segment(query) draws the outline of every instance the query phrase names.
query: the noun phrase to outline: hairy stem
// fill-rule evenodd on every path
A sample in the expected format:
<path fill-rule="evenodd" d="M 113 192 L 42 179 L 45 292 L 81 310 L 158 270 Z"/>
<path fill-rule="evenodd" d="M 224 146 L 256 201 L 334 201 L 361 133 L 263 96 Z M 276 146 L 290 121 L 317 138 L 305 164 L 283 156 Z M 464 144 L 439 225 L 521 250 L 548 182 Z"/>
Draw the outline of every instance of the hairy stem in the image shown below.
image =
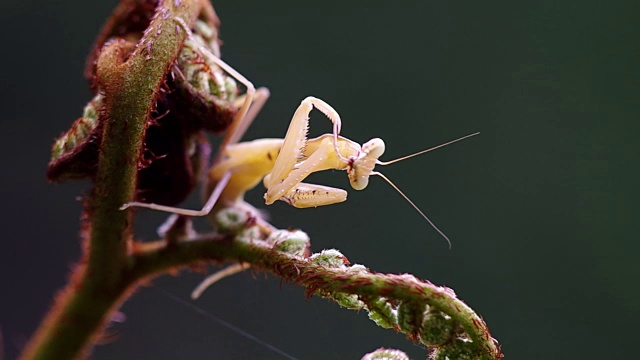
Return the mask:
<path fill-rule="evenodd" d="M 126 50 L 121 42 L 112 43 L 100 56 L 97 69 L 98 79 L 105 96 L 107 117 L 103 135 L 93 196 L 89 203 L 88 216 L 87 246 L 80 265 L 75 269 L 66 288 L 58 295 L 54 305 L 38 329 L 22 355 L 22 359 L 69 359 L 86 356 L 94 341 L 99 337 L 111 311 L 117 308 L 134 281 L 134 277 L 128 276 L 131 216 L 129 212 L 118 210 L 121 205 L 132 200 L 135 189 L 137 168 L 148 118 L 153 108 L 158 91 L 187 34 L 177 25 L 176 18 L 192 26 L 202 6 L 202 2 L 195 0 L 163 0 L 158 5 L 155 16 L 145 34 L 132 54 L 123 62 Z"/>
<path fill-rule="evenodd" d="M 134 256 L 133 271 L 136 277 L 142 278 L 155 276 L 160 272 L 195 264 L 204 260 L 217 261 L 240 261 L 271 272 L 277 276 L 305 287 L 309 295 L 316 293 L 340 293 L 356 295 L 366 298 L 373 296 L 383 296 L 402 301 L 412 301 L 433 306 L 448 315 L 463 327 L 465 331 L 482 352 L 493 359 L 499 359 L 502 355 L 483 320 L 463 302 L 457 298 L 451 289 L 437 286 L 429 282 L 421 281 L 409 274 L 399 275 L 364 272 L 350 272 L 343 269 L 328 267 L 313 263 L 309 259 L 273 250 L 270 246 L 260 241 L 248 242 L 235 241 L 213 234 L 192 240 L 169 245 L 163 240 L 146 244 L 138 250 Z"/>

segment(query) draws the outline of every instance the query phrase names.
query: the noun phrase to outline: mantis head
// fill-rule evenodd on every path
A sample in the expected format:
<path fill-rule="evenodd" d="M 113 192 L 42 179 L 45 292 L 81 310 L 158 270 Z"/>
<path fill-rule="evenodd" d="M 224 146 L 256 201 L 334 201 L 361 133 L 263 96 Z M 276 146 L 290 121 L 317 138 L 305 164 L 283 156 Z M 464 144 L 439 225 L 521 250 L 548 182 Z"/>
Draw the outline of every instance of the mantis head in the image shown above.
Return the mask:
<path fill-rule="evenodd" d="M 375 166 L 378 162 L 378 158 L 383 155 L 385 148 L 385 144 L 383 140 L 379 138 L 374 138 L 362 145 L 361 150 L 356 157 L 350 158 L 348 168 L 347 167 L 349 181 L 353 189 L 358 190 L 362 190 L 367 187 L 369 181 L 369 177 L 372 173 Z"/>

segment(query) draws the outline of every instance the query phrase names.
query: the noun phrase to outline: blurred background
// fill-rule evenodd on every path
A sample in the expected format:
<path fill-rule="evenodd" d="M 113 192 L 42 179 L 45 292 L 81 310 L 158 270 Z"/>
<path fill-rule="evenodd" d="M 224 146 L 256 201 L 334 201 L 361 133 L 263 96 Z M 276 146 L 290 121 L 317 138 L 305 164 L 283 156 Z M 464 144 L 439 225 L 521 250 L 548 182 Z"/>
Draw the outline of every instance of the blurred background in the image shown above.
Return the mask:
<path fill-rule="evenodd" d="M 453 249 L 383 180 L 375 178 L 364 192 L 351 191 L 347 203 L 303 211 L 279 202 L 268 209 L 274 225 L 304 229 L 311 237 L 313 250 L 338 247 L 350 260 L 380 272 L 409 273 L 450 288 L 483 317 L 509 359 L 636 359 L 640 300 L 639 279 L 639 173 L 637 164 L 640 100 L 638 6 L 631 2 L 569 1 L 509 2 L 373 1 L 271 2 L 247 0 L 213 2 L 222 22 L 223 58 L 259 86 L 268 86 L 273 95 L 245 138 L 283 137 L 296 105 L 307 95 L 318 96 L 333 105 L 343 118 L 343 135 L 360 142 L 381 136 L 387 145 L 388 160 L 477 131 L 482 135 L 381 170 L 409 195 L 453 241 Z M 82 74 L 85 57 L 104 20 L 117 1 L 0 2 L 0 30 L 2 41 L 0 101 L 3 110 L 0 148 L 3 239 L 0 243 L 0 321 L 5 357 L 14 359 L 38 324 L 79 255 L 79 198 L 88 191 L 89 183 L 48 184 L 44 177 L 53 139 L 69 128 L 91 96 Z M 301 289 L 260 273 L 244 273 L 219 282 L 191 307 L 180 302 L 205 275 L 185 272 L 176 277 L 164 276 L 134 294 L 121 310 L 128 319 L 112 329 L 120 335 L 115 342 L 94 348 L 93 359 L 281 359 L 285 357 L 211 320 L 217 316 L 298 359 L 356 359 L 380 346 L 400 348 L 419 360 L 427 353 L 397 333 L 376 327 L 363 312 L 355 313 L 321 299 L 305 300 Z M 145 210 L 135 219 L 138 239 L 152 240 L 165 215 Z M 327 172 L 313 181 L 346 188 L 349 184 L 343 172 Z M 330 131 L 329 122 L 316 112 L 312 113 L 311 135 Z M 260 207 L 262 189 L 256 189 L 248 199 Z M 184 206 L 199 207 L 195 194 Z M 208 229 L 202 220 L 197 228 Z"/>

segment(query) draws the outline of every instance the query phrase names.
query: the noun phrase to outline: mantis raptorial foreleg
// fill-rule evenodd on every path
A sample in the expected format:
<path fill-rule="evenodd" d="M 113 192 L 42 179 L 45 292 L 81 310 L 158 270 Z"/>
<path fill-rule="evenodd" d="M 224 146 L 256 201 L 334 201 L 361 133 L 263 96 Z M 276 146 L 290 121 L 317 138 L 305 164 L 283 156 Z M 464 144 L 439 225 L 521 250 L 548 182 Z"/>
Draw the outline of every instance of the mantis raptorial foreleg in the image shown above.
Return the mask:
<path fill-rule="evenodd" d="M 347 195 L 347 191 L 337 188 L 314 184 L 300 183 L 292 190 L 280 198 L 280 200 L 286 202 L 288 204 L 297 208 L 305 208 L 322 206 L 334 204 L 346 201 Z"/>
<path fill-rule="evenodd" d="M 313 172 L 325 170 L 334 166 L 327 166 L 327 161 L 332 154 L 342 159 L 346 163 L 347 159 L 343 157 L 338 147 L 341 128 L 341 120 L 339 114 L 327 103 L 314 97 L 307 97 L 301 103 L 295 112 L 288 128 L 280 153 L 273 166 L 273 170 L 265 177 L 264 182 L 266 189 L 265 200 L 268 205 L 280 199 L 296 206 L 293 195 L 300 190 L 295 188 L 303 179 Z M 333 122 L 333 137 L 331 141 L 322 140 L 320 145 L 310 156 L 305 156 L 305 151 L 308 141 L 307 136 L 309 125 L 309 114 L 314 107 L 327 116 Z M 335 203 L 346 200 L 346 192 L 340 189 L 329 197 L 329 188 L 324 187 L 319 193 L 308 187 L 304 190 L 305 198 L 310 199 L 316 194 L 320 195 L 317 203 L 311 202 L 309 206 L 317 206 Z M 334 199 L 328 202 L 322 200 Z"/>
<path fill-rule="evenodd" d="M 312 97 L 307 97 L 301 103 L 295 112 L 289 126 L 279 155 L 270 174 L 269 179 L 265 184 L 268 189 L 284 180 L 293 169 L 295 164 L 303 157 L 303 153 L 307 140 L 307 136 L 309 125 L 309 114 L 314 106 L 331 120 L 333 124 L 333 128 L 334 146 L 336 153 L 339 153 L 337 146 L 338 138 L 341 128 L 341 120 L 339 115 L 330 105 L 319 99 Z M 269 198 L 274 197 L 270 193 Z"/>
<path fill-rule="evenodd" d="M 273 181 L 273 173 L 264 178 L 268 190 L 265 195 L 265 200 L 267 205 L 271 204 L 277 200 L 282 200 L 293 206 L 301 208 L 327 205 L 342 202 L 346 200 L 347 194 L 346 190 L 341 189 L 311 184 L 302 183 L 303 180 L 312 173 L 333 168 L 328 161 L 332 155 L 335 156 L 337 147 L 334 142 L 336 140 L 324 137 L 321 141 L 319 146 L 303 161 L 298 162 L 292 170 L 287 175 L 287 176 L 279 181 Z"/>

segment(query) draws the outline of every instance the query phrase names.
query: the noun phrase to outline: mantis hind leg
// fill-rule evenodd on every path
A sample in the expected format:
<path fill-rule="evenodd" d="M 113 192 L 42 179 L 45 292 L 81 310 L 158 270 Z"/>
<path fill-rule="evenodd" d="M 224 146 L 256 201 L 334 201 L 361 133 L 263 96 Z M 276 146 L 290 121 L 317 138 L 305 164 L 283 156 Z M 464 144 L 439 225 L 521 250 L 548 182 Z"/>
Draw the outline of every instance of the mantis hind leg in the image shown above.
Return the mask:
<path fill-rule="evenodd" d="M 239 109 L 227 130 L 224 138 L 219 149 L 223 149 L 228 145 L 237 143 L 244 134 L 263 106 L 271 94 L 268 89 L 263 87 L 256 90 L 252 83 L 237 71 L 220 59 L 212 54 L 207 50 L 203 48 L 202 51 L 209 60 L 217 65 L 234 78 L 245 86 L 247 92 L 238 100 L 242 101 Z"/>
<path fill-rule="evenodd" d="M 203 46 L 199 46 L 199 50 L 204 57 L 211 62 L 214 63 L 246 87 L 246 92 L 243 96 L 243 100 L 241 105 L 226 133 L 225 137 L 222 143 L 221 148 L 231 143 L 237 142 L 269 96 L 269 91 L 265 88 L 259 89 L 260 93 L 260 98 L 259 105 L 250 116 L 246 116 L 253 101 L 256 95 L 256 91 L 254 85 L 250 81 L 220 58 L 212 53 L 210 50 Z M 190 28 L 182 18 L 174 18 L 190 38 L 193 36 Z M 245 118 L 248 118 L 248 124 L 243 126 Z"/>
<path fill-rule="evenodd" d="M 221 150 L 223 145 L 224 146 L 235 144 L 242 138 L 270 96 L 270 91 L 265 87 L 261 87 L 256 89 L 252 103 L 244 117 L 244 118 L 237 120 L 239 124 L 232 129 L 230 129 L 234 131 L 228 131 L 221 145 Z M 244 103 L 246 95 L 242 95 L 237 101 L 240 105 Z M 236 121 L 235 117 L 233 121 Z"/>

